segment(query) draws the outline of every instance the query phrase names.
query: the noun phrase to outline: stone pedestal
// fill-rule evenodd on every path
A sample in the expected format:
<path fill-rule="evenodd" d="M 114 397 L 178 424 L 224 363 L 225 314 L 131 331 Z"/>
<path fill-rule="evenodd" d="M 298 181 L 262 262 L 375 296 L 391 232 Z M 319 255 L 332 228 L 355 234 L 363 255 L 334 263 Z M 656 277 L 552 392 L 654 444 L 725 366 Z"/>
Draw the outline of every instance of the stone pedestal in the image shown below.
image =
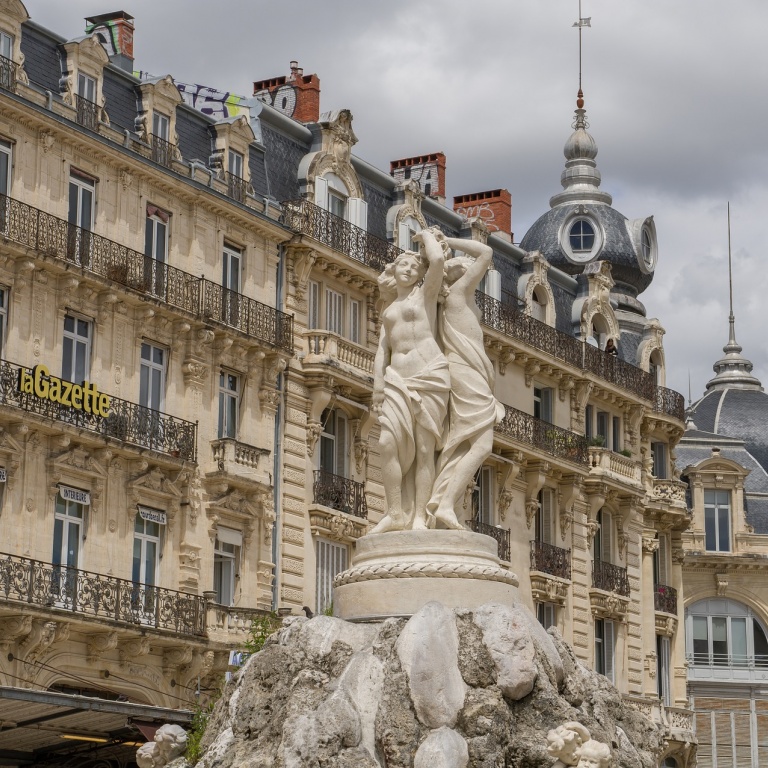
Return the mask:
<path fill-rule="evenodd" d="M 337 576 L 334 585 L 334 616 L 351 621 L 372 621 L 392 617 L 411 616 L 431 601 L 437 601 L 450 608 L 475 608 L 488 603 L 511 604 L 517 593 L 518 579 L 512 572 L 499 566 L 498 545 L 492 537 L 467 531 L 443 530 L 396 531 L 366 536 L 358 540 L 350 568 Z"/>

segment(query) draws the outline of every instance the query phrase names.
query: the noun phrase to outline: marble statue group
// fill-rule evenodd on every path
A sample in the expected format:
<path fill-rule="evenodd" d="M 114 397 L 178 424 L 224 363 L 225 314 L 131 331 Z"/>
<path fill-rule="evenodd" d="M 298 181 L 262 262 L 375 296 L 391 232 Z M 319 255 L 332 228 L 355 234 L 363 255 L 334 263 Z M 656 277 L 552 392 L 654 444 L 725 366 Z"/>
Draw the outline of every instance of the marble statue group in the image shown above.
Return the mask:
<path fill-rule="evenodd" d="M 447 237 L 437 228 L 423 230 L 412 238 L 420 245 L 419 252 L 406 251 L 385 268 L 378 281 L 383 304 L 379 345 L 374 364 L 373 410 L 379 419 L 382 475 L 387 505 L 386 514 L 371 533 L 434 528 L 464 529 L 458 515 L 467 488 L 492 449 L 494 425 L 505 415 L 503 407 L 493 395 L 494 370 L 486 354 L 474 295 L 491 262 L 493 249 L 481 242 Z M 451 249 L 460 250 L 464 255 L 455 255 Z"/>

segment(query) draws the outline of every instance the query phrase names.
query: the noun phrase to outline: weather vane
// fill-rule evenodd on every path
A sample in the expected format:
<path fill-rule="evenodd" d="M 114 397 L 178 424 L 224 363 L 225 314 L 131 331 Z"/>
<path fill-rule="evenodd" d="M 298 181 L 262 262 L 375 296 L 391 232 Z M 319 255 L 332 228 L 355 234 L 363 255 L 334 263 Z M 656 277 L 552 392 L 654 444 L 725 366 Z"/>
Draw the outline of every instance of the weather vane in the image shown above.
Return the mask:
<path fill-rule="evenodd" d="M 579 19 L 572 26 L 578 28 L 579 34 L 579 86 L 577 102 L 577 108 L 582 109 L 584 104 L 582 86 L 582 29 L 586 27 L 591 27 L 591 17 L 582 17 L 581 0 L 579 0 Z"/>

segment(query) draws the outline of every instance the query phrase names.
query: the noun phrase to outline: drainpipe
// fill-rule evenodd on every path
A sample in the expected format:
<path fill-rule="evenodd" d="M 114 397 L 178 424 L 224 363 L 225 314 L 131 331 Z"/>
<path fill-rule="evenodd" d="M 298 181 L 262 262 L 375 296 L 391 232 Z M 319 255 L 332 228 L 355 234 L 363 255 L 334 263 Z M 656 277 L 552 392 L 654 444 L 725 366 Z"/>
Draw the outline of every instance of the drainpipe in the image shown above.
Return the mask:
<path fill-rule="evenodd" d="M 285 410 L 285 402 L 287 395 L 285 383 L 287 379 L 288 369 L 284 373 L 279 374 L 277 383 L 278 389 L 283 395 L 275 414 L 273 449 L 273 507 L 275 514 L 272 536 L 273 583 L 272 594 L 272 608 L 276 613 L 279 607 L 280 557 L 281 525 L 281 490 L 283 417 Z M 276 276 L 276 290 L 275 305 L 278 310 L 283 311 L 284 292 L 283 288 L 284 274 L 285 251 L 283 245 L 278 244 L 278 262 Z"/>

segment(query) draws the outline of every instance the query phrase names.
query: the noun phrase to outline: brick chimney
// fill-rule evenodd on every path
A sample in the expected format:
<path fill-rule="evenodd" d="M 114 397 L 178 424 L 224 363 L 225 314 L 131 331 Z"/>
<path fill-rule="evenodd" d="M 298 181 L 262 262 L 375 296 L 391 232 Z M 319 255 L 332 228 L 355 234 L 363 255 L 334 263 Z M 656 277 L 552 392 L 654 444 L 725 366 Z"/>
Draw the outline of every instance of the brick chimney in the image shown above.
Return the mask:
<path fill-rule="evenodd" d="M 297 61 L 291 61 L 289 75 L 254 82 L 254 88 L 253 95 L 289 117 L 303 123 L 318 122 L 320 114 L 320 80 L 316 74 L 304 75 L 303 68 L 299 67 Z"/>
<path fill-rule="evenodd" d="M 438 199 L 441 203 L 445 203 L 445 180 L 446 156 L 441 152 L 398 160 L 390 162 L 390 175 L 400 184 L 412 179 L 417 182 L 425 196 Z"/>
<path fill-rule="evenodd" d="M 511 217 L 512 200 L 510 192 L 504 188 L 489 191 L 462 195 L 454 197 L 453 208 L 455 212 L 467 218 L 480 218 L 487 227 L 490 233 L 499 235 L 506 240 L 512 242 Z"/>
<path fill-rule="evenodd" d="M 85 18 L 86 34 L 97 36 L 113 64 L 128 72 L 133 72 L 134 58 L 133 50 L 134 32 L 133 16 L 123 11 L 118 11 Z"/>

